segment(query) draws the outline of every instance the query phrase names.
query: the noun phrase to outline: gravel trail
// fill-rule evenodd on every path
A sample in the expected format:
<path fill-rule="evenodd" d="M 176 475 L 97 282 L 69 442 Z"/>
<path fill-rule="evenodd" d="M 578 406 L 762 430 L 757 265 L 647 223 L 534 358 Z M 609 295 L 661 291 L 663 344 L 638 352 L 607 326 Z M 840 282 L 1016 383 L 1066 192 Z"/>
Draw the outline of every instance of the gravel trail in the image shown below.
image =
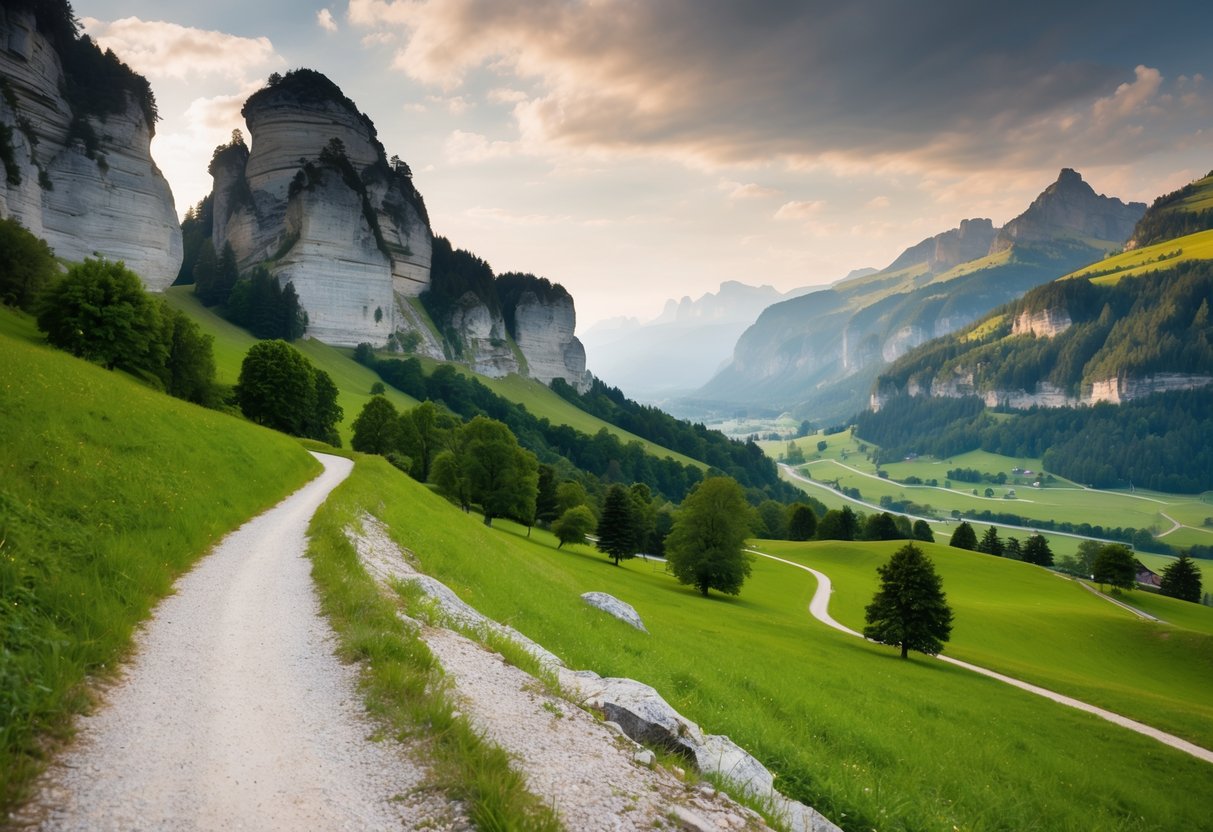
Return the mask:
<path fill-rule="evenodd" d="M 231 534 L 176 585 L 176 593 L 163 601 L 136 638 L 137 652 L 122 679 L 105 694 L 105 704 L 92 716 L 79 720 L 77 740 L 44 776 L 18 821 L 46 830 L 364 830 L 449 827 L 452 810 L 441 796 L 424 791 L 425 770 L 395 741 L 370 741 L 376 727 L 365 716 L 356 687 L 356 667 L 343 665 L 334 655 L 335 639 L 319 608 L 304 553 L 307 526 L 315 510 L 352 469 L 350 460 L 316 454 L 326 469 L 320 476 L 281 503 Z"/>

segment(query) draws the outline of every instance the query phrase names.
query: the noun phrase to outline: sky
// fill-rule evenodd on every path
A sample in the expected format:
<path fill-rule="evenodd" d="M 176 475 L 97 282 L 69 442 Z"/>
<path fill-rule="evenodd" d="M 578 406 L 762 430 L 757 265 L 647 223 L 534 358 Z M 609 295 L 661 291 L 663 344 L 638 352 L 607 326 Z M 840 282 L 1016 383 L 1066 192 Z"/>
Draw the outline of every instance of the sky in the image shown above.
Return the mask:
<path fill-rule="evenodd" d="M 162 114 L 151 152 L 172 186 L 179 214 L 210 191 L 210 152 L 243 125 L 239 107 L 273 73 L 306 66 L 328 75 L 374 121 L 386 150 L 410 163 L 436 232 L 504 271 L 528 271 L 564 284 L 575 297 L 579 329 L 616 316 L 653 319 L 667 298 L 698 297 L 730 279 L 785 290 L 833 282 L 856 268 L 886 266 L 902 249 L 971 217 L 990 217 L 998 226 L 1016 215 L 1067 166 L 1077 169 L 1097 192 L 1147 203 L 1213 169 L 1212 12 L 1205 2 L 973 2 L 710 0 L 256 0 L 74 0 L 84 30 L 150 80 Z"/>

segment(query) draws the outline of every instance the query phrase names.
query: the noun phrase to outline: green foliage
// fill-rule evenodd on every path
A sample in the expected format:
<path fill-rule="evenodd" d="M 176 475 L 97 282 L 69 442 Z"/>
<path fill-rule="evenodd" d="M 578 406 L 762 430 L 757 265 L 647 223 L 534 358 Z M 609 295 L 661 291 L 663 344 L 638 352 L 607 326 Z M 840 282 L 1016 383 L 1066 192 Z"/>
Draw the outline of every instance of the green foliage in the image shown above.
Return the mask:
<path fill-rule="evenodd" d="M 213 337 L 205 333 L 187 316 L 161 300 L 159 304 L 159 315 L 162 329 L 160 337 L 165 347 L 164 366 L 156 371 L 169 395 L 209 407 L 219 406 L 219 395 L 215 380 L 216 371 L 213 350 Z"/>
<path fill-rule="evenodd" d="M 912 528 L 912 535 L 914 539 L 925 542 L 934 542 L 934 534 L 929 524 L 925 520 L 919 519 L 914 521 Z"/>
<path fill-rule="evenodd" d="M 386 398 L 376 395 L 369 400 L 352 424 L 353 434 L 350 446 L 357 451 L 382 455 L 386 456 L 391 451 L 400 448 L 400 417 L 395 408 Z"/>
<path fill-rule="evenodd" d="M 798 503 L 788 507 L 787 535 L 789 540 L 798 541 L 804 541 L 812 539 L 816 535 L 818 523 L 816 514 L 810 506 L 802 503 Z"/>
<path fill-rule="evenodd" d="M 45 242 L 28 231 L 13 217 L 0 219 L 0 303 L 29 311 L 33 308 L 40 292 L 51 283 L 57 273 L 53 252 Z"/>
<path fill-rule="evenodd" d="M 855 540 L 859 531 L 859 521 L 852 509 L 844 505 L 842 509 L 830 509 L 822 518 L 817 528 L 816 535 L 818 540 Z"/>
<path fill-rule="evenodd" d="M 1034 534 L 1027 539 L 1023 546 L 1021 559 L 1025 562 L 1047 567 L 1054 566 L 1054 555 L 1048 542 L 1042 535 Z"/>
<path fill-rule="evenodd" d="M 120 262 L 86 259 L 52 284 L 41 298 L 38 324 L 50 343 L 79 357 L 100 363 L 108 369 L 122 368 L 137 372 L 152 371 L 163 364 L 163 347 L 158 337 L 160 325 L 156 304 L 144 289 L 140 278 Z"/>
<path fill-rule="evenodd" d="M 750 532 L 750 510 L 741 486 L 729 477 L 708 477 L 688 495 L 675 515 L 673 527 L 666 540 L 666 556 L 673 573 L 680 583 L 694 586 L 705 598 L 711 589 L 736 596 L 752 570 L 750 559 L 743 550 L 743 545 Z"/>
<path fill-rule="evenodd" d="M 308 324 L 307 312 L 301 306 L 293 283 L 288 282 L 284 288 L 277 277 L 273 275 L 263 266 L 257 266 L 247 277 L 236 282 L 230 294 L 226 310 L 229 320 L 247 329 L 257 338 L 294 341 L 303 336 Z"/>
<path fill-rule="evenodd" d="M 1160 593 L 1167 596 L 1194 603 L 1199 603 L 1202 595 L 1202 575 L 1200 570 L 1187 555 L 1183 554 L 1164 569 L 1161 579 Z"/>
<path fill-rule="evenodd" d="M 4 394 L 0 413 L 0 593 L 0 816 L 7 816 L 58 743 L 69 738 L 76 715 L 92 709 L 89 682 L 112 680 L 121 660 L 130 656 L 133 631 L 184 572 L 220 538 L 303 484 L 318 466 L 294 441 L 230 416 L 190 406 L 59 352 L 0 333 L 0 388 Z"/>
<path fill-rule="evenodd" d="M 344 414 L 337 402 L 337 388 L 327 373 L 317 369 L 303 356 L 283 340 L 262 341 L 252 346 L 244 359 L 235 392 L 236 400 L 245 416 L 257 423 L 292 435 L 317 439 L 339 447 L 340 440 L 335 427 Z"/>
<path fill-rule="evenodd" d="M 583 544 L 587 543 L 587 535 L 595 529 L 596 523 L 595 517 L 588 507 L 583 505 L 577 505 L 565 511 L 552 525 L 552 531 L 560 542 L 557 548 L 574 543 Z"/>
<path fill-rule="evenodd" d="M 904 660 L 912 650 L 932 655 L 939 653 L 951 635 L 952 613 L 942 589 L 942 582 L 929 558 L 912 542 L 894 553 L 890 561 L 877 569 L 882 584 L 865 611 L 864 637 L 881 643 L 899 646 Z"/>
<path fill-rule="evenodd" d="M 636 539 L 632 502 L 629 493 L 623 486 L 617 484 L 611 486 L 605 497 L 601 514 L 596 528 L 597 548 L 611 557 L 617 567 L 622 560 L 634 557 L 640 544 Z"/>
<path fill-rule="evenodd" d="M 444 325 L 450 314 L 466 293 L 470 293 L 492 312 L 500 311 L 501 307 L 492 270 L 488 263 L 468 251 L 453 248 L 450 242 L 445 237 L 437 236 L 433 239 L 431 259 L 431 281 L 428 290 L 421 295 L 422 302 L 433 320 L 440 326 Z"/>
<path fill-rule="evenodd" d="M 1198 200 L 1207 195 L 1213 186 L 1213 171 L 1210 174 L 1175 191 L 1156 198 L 1134 229 L 1132 239 L 1140 248 L 1213 228 L 1213 209 L 1194 210 L 1187 207 L 1184 203 Z"/>
<path fill-rule="evenodd" d="M 1094 559 L 1092 566 L 1092 579 L 1101 586 L 1106 584 L 1117 590 L 1132 590 L 1136 585 L 1137 563 L 1130 548 L 1120 544 L 1106 544 L 1100 548 Z"/>
<path fill-rule="evenodd" d="M 1004 553 L 1004 545 L 998 534 L 997 527 L 992 525 L 987 527 L 986 531 L 976 545 L 976 551 L 986 554 L 1002 557 Z"/>
<path fill-rule="evenodd" d="M 967 522 L 962 521 L 953 533 L 948 544 L 953 547 L 968 550 L 975 550 L 977 547 L 977 539 L 976 534 L 971 525 Z"/>
<path fill-rule="evenodd" d="M 504 423 L 478 415 L 460 429 L 463 435 L 462 448 L 467 457 L 464 466 L 467 473 L 470 498 L 481 506 L 485 524 L 490 526 L 494 517 L 508 517 L 530 525 L 534 520 L 538 483 L 537 460 L 533 454 L 520 447 L 515 436 Z"/>
<path fill-rule="evenodd" d="M 173 285 L 187 285 L 195 283 L 194 268 L 204 244 L 210 246 L 213 224 L 213 196 L 209 194 L 196 204 L 189 207 L 181 223 L 183 250 L 182 264 Z"/>
<path fill-rule="evenodd" d="M 862 540 L 896 540 L 908 536 L 901 533 L 892 515 L 887 512 L 878 512 L 868 516 L 862 530 Z"/>

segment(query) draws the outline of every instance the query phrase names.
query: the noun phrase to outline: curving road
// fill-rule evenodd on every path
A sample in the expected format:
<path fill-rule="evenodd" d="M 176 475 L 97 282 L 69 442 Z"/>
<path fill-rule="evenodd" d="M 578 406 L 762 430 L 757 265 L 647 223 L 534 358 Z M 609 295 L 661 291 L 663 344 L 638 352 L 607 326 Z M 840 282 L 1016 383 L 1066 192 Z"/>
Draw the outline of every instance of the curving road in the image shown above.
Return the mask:
<path fill-rule="evenodd" d="M 1181 738 L 1115 713 L 1064 695 L 973 664 L 938 654 L 937 659 L 944 662 L 996 680 L 1067 706 L 1098 716 L 1113 723 L 1149 737 L 1206 762 L 1213 763 L 1213 752 Z M 747 552 L 809 572 L 817 579 L 818 585 L 809 607 L 810 614 L 825 625 L 853 636 L 863 638 L 862 634 L 838 622 L 828 612 L 829 599 L 833 585 L 824 573 L 801 564 L 748 548 Z"/>
<path fill-rule="evenodd" d="M 433 823 L 433 811 L 403 798 L 423 784 L 425 770 L 402 755 L 402 745 L 368 740 L 375 730 L 361 707 L 355 668 L 341 663 L 334 654 L 335 639 L 320 611 L 304 554 L 308 524 L 317 508 L 352 469 L 350 460 L 317 454 L 325 472 L 288 498 L 231 534 L 175 585 L 176 593 L 162 601 L 136 638 L 137 652 L 120 681 L 105 694 L 105 704 L 93 715 L 79 721 L 77 739 L 38 782 L 32 803 L 22 811 L 24 822 L 46 830 L 192 830 L 405 829 Z"/>

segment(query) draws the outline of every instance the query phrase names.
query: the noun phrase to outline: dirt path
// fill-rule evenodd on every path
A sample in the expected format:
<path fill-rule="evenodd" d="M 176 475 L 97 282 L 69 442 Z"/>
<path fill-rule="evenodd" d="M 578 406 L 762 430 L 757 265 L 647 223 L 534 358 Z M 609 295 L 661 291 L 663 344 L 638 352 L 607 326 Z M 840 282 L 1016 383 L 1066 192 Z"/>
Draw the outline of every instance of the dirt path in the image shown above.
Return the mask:
<path fill-rule="evenodd" d="M 1058 703 L 1092 714 L 1163 743 L 1207 762 L 1213 763 L 1213 752 L 1188 741 L 1126 717 L 1055 692 L 976 665 L 939 654 L 937 659 L 1046 698 Z M 853 636 L 863 638 L 861 634 L 836 621 L 828 614 L 828 604 L 832 586 L 827 576 L 807 566 L 750 549 L 750 553 L 812 573 L 818 579 L 818 585 L 809 607 L 810 614 L 824 624 Z"/>
<path fill-rule="evenodd" d="M 176 585 L 176 594 L 163 601 L 137 638 L 137 655 L 96 714 L 80 721 L 78 739 L 41 780 L 34 799 L 18 818 L 46 830 L 255 830 L 444 828 L 449 823 L 447 801 L 421 790 L 425 773 L 394 741 L 370 742 L 375 729 L 363 712 L 353 667 L 341 664 L 333 654 L 335 638 L 320 613 L 304 554 L 306 528 L 315 510 L 353 467 L 347 459 L 318 455 L 326 470 L 301 490 L 231 534 Z"/>

